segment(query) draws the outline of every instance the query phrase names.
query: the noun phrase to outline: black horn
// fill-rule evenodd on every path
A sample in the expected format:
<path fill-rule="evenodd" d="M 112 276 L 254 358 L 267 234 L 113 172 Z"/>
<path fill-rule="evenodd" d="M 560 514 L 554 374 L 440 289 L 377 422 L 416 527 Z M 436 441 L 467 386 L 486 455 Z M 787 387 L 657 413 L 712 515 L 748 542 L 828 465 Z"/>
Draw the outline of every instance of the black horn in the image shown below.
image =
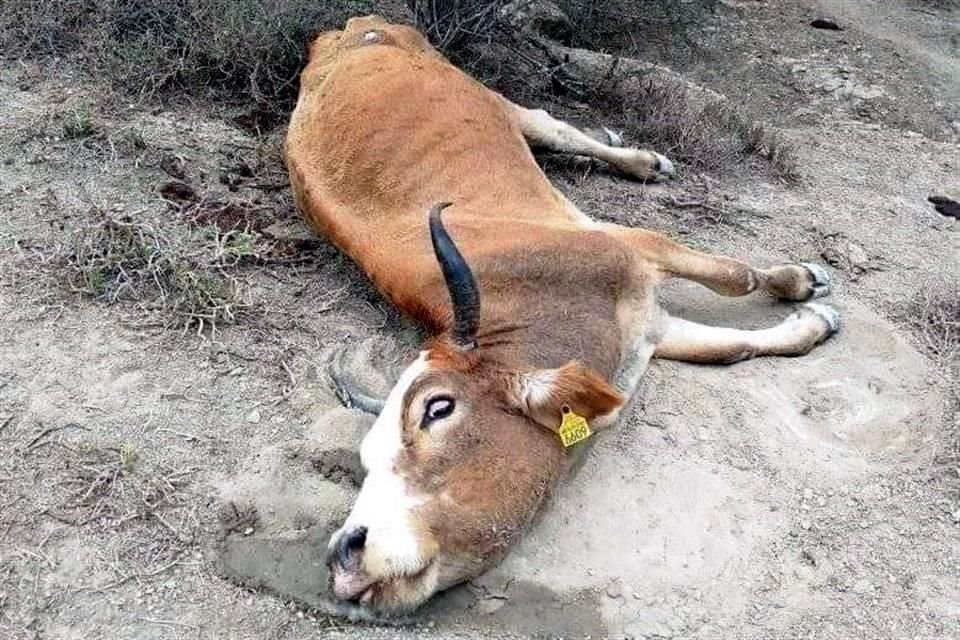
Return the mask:
<path fill-rule="evenodd" d="M 444 202 L 437 204 L 430 209 L 429 216 L 430 233 L 435 254 L 441 268 L 452 303 L 454 319 L 453 336 L 454 342 L 463 349 L 470 349 L 476 346 L 475 339 L 479 327 L 480 313 L 480 302 L 479 289 L 469 266 L 443 225 L 441 218 L 441 212 L 452 203 Z"/>

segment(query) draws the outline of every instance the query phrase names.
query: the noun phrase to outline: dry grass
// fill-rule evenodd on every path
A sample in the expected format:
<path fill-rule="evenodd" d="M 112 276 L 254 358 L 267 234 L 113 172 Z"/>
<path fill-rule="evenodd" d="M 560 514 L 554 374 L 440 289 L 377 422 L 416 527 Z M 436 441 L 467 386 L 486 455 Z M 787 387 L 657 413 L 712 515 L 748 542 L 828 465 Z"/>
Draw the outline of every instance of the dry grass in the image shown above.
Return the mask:
<path fill-rule="evenodd" d="M 215 330 L 218 324 L 230 324 L 251 308 L 239 283 L 227 270 L 244 258 L 256 254 L 255 236 L 243 230 L 224 232 L 208 228 L 195 235 L 182 228 L 177 235 L 168 225 L 163 229 L 155 228 L 150 222 L 126 216 L 118 219 L 101 212 L 94 212 L 95 222 L 76 231 L 60 252 L 67 283 L 73 290 L 110 304 L 122 301 L 134 302 L 146 311 L 162 312 L 168 323 L 196 329 L 199 334 L 208 329 Z M 177 237 L 185 240 L 178 243 L 171 239 Z"/>
<path fill-rule="evenodd" d="M 721 0 L 688 0 L 681 2 L 665 2 L 657 0 L 556 0 L 577 28 L 571 30 L 571 46 L 605 52 L 624 57 L 631 57 L 674 65 L 680 61 L 695 60 L 703 56 L 694 34 L 700 33 L 719 5 Z"/>
<path fill-rule="evenodd" d="M 0 13 L 0 55 L 13 58 L 59 56 L 71 59 L 95 77 L 104 78 L 126 94 L 148 97 L 174 92 L 223 101 L 250 103 L 258 124 L 272 124 L 285 114 L 295 95 L 298 73 L 304 61 L 305 45 L 315 33 L 340 26 L 348 16 L 377 12 L 396 15 L 399 2 L 360 0 L 301 2 L 294 0 L 27 0 L 3 3 Z"/>
<path fill-rule="evenodd" d="M 935 460 L 936 471 L 946 479 L 955 500 L 960 500 L 960 390 L 957 385 L 960 380 L 960 291 L 954 281 L 943 280 L 930 283 L 919 291 L 897 311 L 898 319 L 909 327 L 919 345 L 939 366 L 946 378 L 947 393 L 945 398 L 943 415 L 944 433 L 943 441 Z"/>
<path fill-rule="evenodd" d="M 185 94 L 244 107 L 236 122 L 253 130 L 266 130 L 283 121 L 293 102 L 307 42 L 318 31 L 340 27 L 348 16 L 375 12 L 399 21 L 410 18 L 451 58 L 515 100 L 562 108 L 569 98 L 557 99 L 579 80 L 563 77 L 563 65 L 547 58 L 530 33 L 520 31 L 504 15 L 505 0 L 406 0 L 345 0 L 304 4 L 293 0 L 26 0 L 0 8 L 0 52 L 7 56 L 66 56 L 97 77 L 107 78 L 116 88 L 145 97 Z M 798 175 L 793 146 L 723 103 L 697 108 L 681 86 L 652 78 L 640 80 L 613 74 L 602 82 L 582 86 L 576 99 L 590 105 L 591 117 L 597 122 L 624 130 L 632 141 L 653 147 L 695 170 L 718 172 L 759 158 L 774 176 L 792 182 Z M 678 6 L 658 0 L 589 2 L 568 0 L 557 3 L 567 16 L 568 33 L 555 35 L 573 45 L 643 58 L 680 55 L 695 46 L 689 37 L 709 18 L 717 0 L 695 0 Z M 66 138 L 86 138 L 97 133 L 90 112 L 67 113 L 62 129 Z"/>
<path fill-rule="evenodd" d="M 93 526 L 98 530 L 111 532 L 110 543 L 104 550 L 102 559 L 114 575 L 108 583 L 84 587 L 98 592 L 112 589 L 132 580 L 141 580 L 165 573 L 178 564 L 186 551 L 194 546 L 200 527 L 195 501 L 187 487 L 197 471 L 192 468 L 173 468 L 130 443 L 109 446 L 69 437 L 38 441 L 33 448 L 46 444 L 57 449 L 56 459 L 62 467 L 53 486 L 52 504 L 43 513 L 55 520 L 77 527 Z"/>
<path fill-rule="evenodd" d="M 934 286 L 926 287 L 917 292 L 906 306 L 901 316 L 910 327 L 925 351 L 938 362 L 946 366 L 956 362 L 960 356 L 960 292 L 955 285 L 944 282 Z"/>
<path fill-rule="evenodd" d="M 651 77 L 638 77 L 613 73 L 611 77 L 588 89 L 586 102 L 591 105 L 604 125 L 623 131 L 629 140 L 638 141 L 692 168 L 721 174 L 754 159 L 760 159 L 773 176 L 788 182 L 799 180 L 798 163 L 795 146 L 777 133 L 746 117 L 728 102 L 719 99 L 700 106 L 682 85 Z"/>

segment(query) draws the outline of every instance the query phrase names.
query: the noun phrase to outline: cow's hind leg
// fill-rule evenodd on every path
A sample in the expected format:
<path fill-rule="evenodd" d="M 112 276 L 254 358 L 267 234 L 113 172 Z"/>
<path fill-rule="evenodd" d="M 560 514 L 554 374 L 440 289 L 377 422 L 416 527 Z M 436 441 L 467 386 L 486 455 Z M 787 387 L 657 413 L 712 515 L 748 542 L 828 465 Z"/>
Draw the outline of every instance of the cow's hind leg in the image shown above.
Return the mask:
<path fill-rule="evenodd" d="M 652 265 L 663 277 L 679 277 L 697 282 L 724 296 L 743 296 L 759 290 L 766 292 L 780 299 L 792 301 L 803 301 L 828 295 L 830 289 L 830 276 L 822 266 L 808 263 L 779 265 L 764 269 L 755 268 L 744 262 L 732 258 L 699 252 L 684 246 L 658 233 L 611 224 L 606 224 L 601 227 L 625 241 L 641 258 Z"/>
<path fill-rule="evenodd" d="M 622 140 L 612 132 L 605 130 L 608 140 L 606 144 L 595 139 L 569 124 L 553 117 L 544 110 L 523 108 L 504 99 L 511 116 L 521 130 L 524 137 L 531 146 L 543 147 L 558 152 L 589 156 L 605 161 L 627 174 L 644 180 L 665 178 L 673 174 L 674 170 L 673 164 L 664 156 L 656 152 L 632 148 L 622 147 Z"/>
<path fill-rule="evenodd" d="M 666 318 L 666 329 L 654 352 L 656 358 L 711 364 L 728 364 L 759 356 L 798 356 L 806 354 L 837 331 L 840 326 L 840 316 L 832 307 L 815 303 L 808 303 L 774 327 L 760 330 L 744 330 L 708 326 L 673 317 Z"/>

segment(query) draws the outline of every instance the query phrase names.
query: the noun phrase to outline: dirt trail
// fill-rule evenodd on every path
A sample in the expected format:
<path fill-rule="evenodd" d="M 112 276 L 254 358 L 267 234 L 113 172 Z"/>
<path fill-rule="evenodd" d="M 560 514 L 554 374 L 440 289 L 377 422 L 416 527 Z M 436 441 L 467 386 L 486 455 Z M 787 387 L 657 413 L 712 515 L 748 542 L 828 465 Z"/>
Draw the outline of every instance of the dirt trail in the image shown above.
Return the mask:
<path fill-rule="evenodd" d="M 804 182 L 792 188 L 747 176 L 726 178 L 719 188 L 735 197 L 739 213 L 707 221 L 664 206 L 661 197 L 683 193 L 689 182 L 647 188 L 597 171 L 583 178 L 552 176 L 582 209 L 596 216 L 664 230 L 695 246 L 767 264 L 787 260 L 827 260 L 837 286 L 831 299 L 845 317 L 843 332 L 806 358 L 757 360 L 726 368 L 655 362 L 619 427 L 597 436 L 575 476 L 558 490 L 524 541 L 499 568 L 434 600 L 411 627 L 347 626 L 318 613 L 325 576 L 317 551 L 355 492 L 355 446 L 370 418 L 342 409 L 326 383 L 325 363 L 334 347 L 371 338 L 379 359 L 400 357 L 376 344 L 415 345 L 417 332 L 395 316 L 338 253 L 323 243 L 281 260 L 239 271 L 260 313 L 207 339 L 165 328 L 150 314 L 80 299 L 51 287 L 49 255 L 73 230 L 91 224 L 91 206 L 172 228 L 180 219 L 156 195 L 171 158 L 181 158 L 194 182 L 218 197 L 236 197 L 220 177 L 263 142 L 199 112 L 127 110 L 101 116 L 111 139 L 65 140 L 59 135 L 59 117 L 93 98 L 74 77 L 24 82 L 21 68 L 0 71 L 0 447 L 9 454 L 0 458 L 0 636 L 7 638 L 89 638 L 528 637 L 534 634 L 652 638 L 951 638 L 960 635 L 960 495 L 932 462 L 943 445 L 952 384 L 942 363 L 926 355 L 903 314 L 916 294 L 955 279 L 960 255 L 960 223 L 938 215 L 925 198 L 934 193 L 960 194 L 960 150 L 949 132 L 957 113 L 957 9 L 913 2 L 726 2 L 705 42 L 728 45 L 714 50 L 716 69 L 688 71 L 711 89 L 733 96 L 749 85 L 748 106 L 778 122 L 799 145 Z M 712 324 L 762 327 L 792 309 L 765 299 L 724 300 L 692 285 L 675 282 L 664 294 L 670 307 Z M 844 23 L 843 42 L 806 27 L 803 20 L 825 13 Z M 849 53 L 844 79 L 827 60 L 838 51 Z M 122 147 L 123 131 L 137 131 L 145 146 Z M 744 62 L 773 46 L 779 52 L 759 64 Z M 222 573 L 264 589 L 252 591 L 223 578 Z"/>

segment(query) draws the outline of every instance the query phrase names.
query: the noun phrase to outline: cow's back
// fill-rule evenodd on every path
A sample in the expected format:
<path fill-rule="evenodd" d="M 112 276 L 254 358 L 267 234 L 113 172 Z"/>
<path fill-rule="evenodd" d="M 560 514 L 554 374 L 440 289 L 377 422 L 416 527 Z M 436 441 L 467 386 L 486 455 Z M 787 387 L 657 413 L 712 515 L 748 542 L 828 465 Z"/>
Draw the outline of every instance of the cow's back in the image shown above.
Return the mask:
<path fill-rule="evenodd" d="M 376 17 L 350 20 L 343 31 L 322 34 L 311 47 L 310 60 L 301 77 L 300 96 L 290 124 L 286 146 L 288 168 L 297 204 L 308 221 L 360 264 L 380 290 L 402 309 L 439 329 L 448 304 L 427 231 L 427 210 L 439 201 L 453 201 L 443 218 L 469 261 L 489 252 L 492 238 L 510 238 L 514 245 L 527 239 L 548 242 L 553 228 L 577 229 L 581 223 L 542 173 L 502 98 L 448 63 L 412 28 L 385 23 Z"/>

